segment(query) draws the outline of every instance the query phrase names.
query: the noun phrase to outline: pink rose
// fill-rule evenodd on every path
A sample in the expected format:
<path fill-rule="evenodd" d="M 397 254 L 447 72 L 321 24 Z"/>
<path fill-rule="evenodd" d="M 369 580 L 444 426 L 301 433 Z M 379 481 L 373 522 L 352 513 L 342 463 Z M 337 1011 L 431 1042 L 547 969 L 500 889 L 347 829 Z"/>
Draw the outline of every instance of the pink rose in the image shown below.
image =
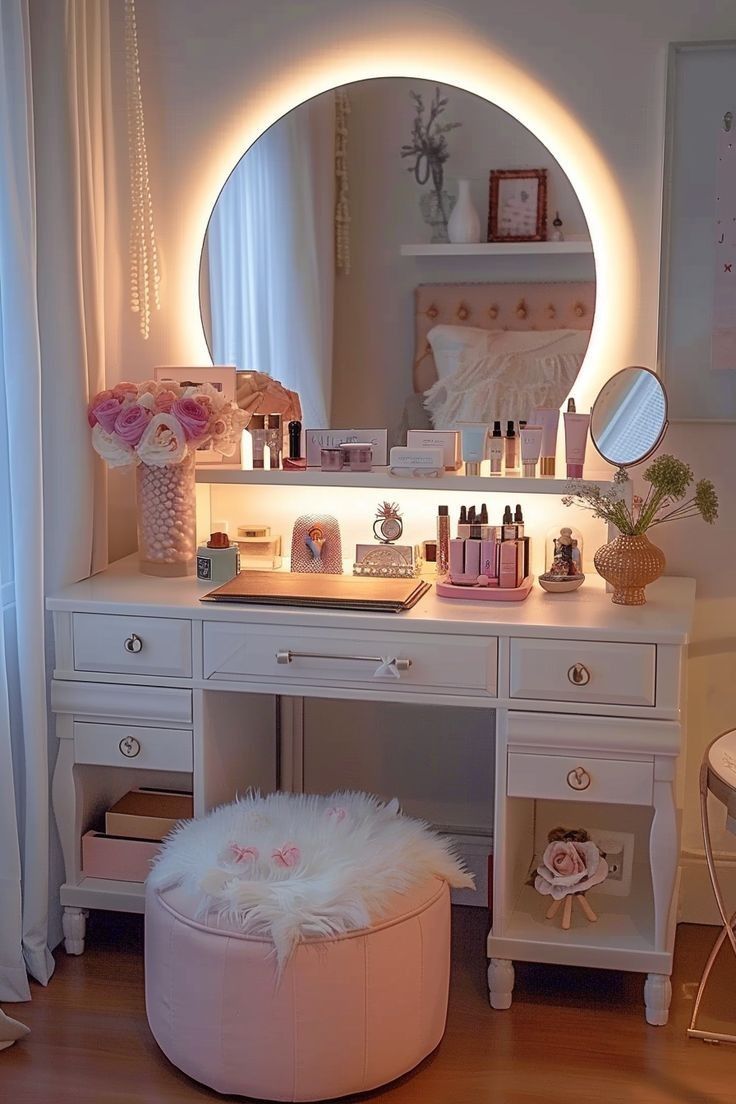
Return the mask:
<path fill-rule="evenodd" d="M 108 433 L 112 433 L 122 404 L 121 400 L 113 396 L 93 405 L 90 415 L 94 420 L 93 424 L 98 424 Z"/>
<path fill-rule="evenodd" d="M 168 388 L 159 392 L 155 397 L 153 407 L 156 412 L 170 413 L 173 403 L 179 398 L 176 392 Z"/>
<path fill-rule="evenodd" d="M 154 380 L 146 380 L 141 383 L 137 389 L 137 394 L 140 395 L 148 393 L 155 395 L 162 389 L 160 384 Z"/>
<path fill-rule="evenodd" d="M 136 398 L 138 394 L 138 386 L 132 382 L 126 381 L 122 381 L 114 386 L 111 393 L 116 397 L 122 400 L 128 398 Z"/>
<path fill-rule="evenodd" d="M 152 416 L 151 411 L 135 402 L 121 410 L 115 422 L 114 428 L 119 437 L 129 445 L 134 446 L 138 444 Z"/>
<path fill-rule="evenodd" d="M 542 860 L 536 871 L 535 887 L 542 895 L 550 895 L 555 900 L 560 899 L 573 892 L 583 892 L 604 880 L 608 873 L 608 865 L 593 842 L 578 842 L 559 840 L 550 843 L 545 850 Z"/>
<path fill-rule="evenodd" d="M 97 420 L 94 411 L 95 407 L 114 396 L 112 390 L 106 389 L 96 394 L 90 401 L 87 408 L 87 417 L 90 428 L 97 424 Z"/>
<path fill-rule="evenodd" d="M 209 423 L 209 415 L 206 409 L 193 398 L 178 399 L 172 404 L 171 413 L 179 422 L 184 432 L 185 437 L 189 440 L 199 440 L 207 434 Z"/>

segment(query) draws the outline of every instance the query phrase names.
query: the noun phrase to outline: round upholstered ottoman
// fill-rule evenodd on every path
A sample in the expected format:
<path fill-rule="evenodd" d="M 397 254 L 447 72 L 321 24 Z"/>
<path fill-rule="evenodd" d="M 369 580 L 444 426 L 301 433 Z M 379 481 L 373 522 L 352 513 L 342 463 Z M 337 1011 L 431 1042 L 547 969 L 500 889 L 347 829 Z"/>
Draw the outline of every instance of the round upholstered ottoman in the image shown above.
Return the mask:
<path fill-rule="evenodd" d="M 359 794 L 312 799 L 275 795 L 241 802 L 185 826 L 173 837 L 148 882 L 146 897 L 146 1003 L 149 1025 L 162 1051 L 181 1071 L 220 1092 L 273 1100 L 325 1100 L 375 1088 L 411 1070 L 440 1043 L 445 1027 L 450 965 L 450 884 L 473 884 L 444 843 L 420 824 Z"/>

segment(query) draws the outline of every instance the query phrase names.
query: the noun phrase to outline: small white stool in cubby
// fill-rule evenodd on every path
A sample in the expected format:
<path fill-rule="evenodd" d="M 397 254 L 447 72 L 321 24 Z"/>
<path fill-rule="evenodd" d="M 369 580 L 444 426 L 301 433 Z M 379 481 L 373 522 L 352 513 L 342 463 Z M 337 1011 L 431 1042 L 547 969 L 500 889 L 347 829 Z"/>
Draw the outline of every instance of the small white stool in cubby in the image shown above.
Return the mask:
<path fill-rule="evenodd" d="M 701 817 L 707 866 L 722 924 L 722 928 L 714 944 L 704 968 L 695 1001 L 688 1036 L 712 1042 L 736 1043 L 736 1034 L 702 1030 L 696 1027 L 702 999 L 713 967 L 724 943 L 727 939 L 736 956 L 736 911 L 729 917 L 719 881 L 713 854 L 708 797 L 710 793 L 726 808 L 726 829 L 736 836 L 736 730 L 731 730 L 714 740 L 706 750 L 700 773 L 700 791 Z"/>
<path fill-rule="evenodd" d="M 396 802 L 384 804 L 363 794 L 337 794 L 327 798 L 276 794 L 247 798 L 184 825 L 169 839 L 148 881 L 146 893 L 146 1008 L 150 1027 L 164 1054 L 182 1071 L 219 1092 L 273 1100 L 326 1100 L 375 1088 L 409 1072 L 439 1044 L 445 1029 L 450 969 L 450 886 L 472 887 L 472 880 L 449 850 L 445 841 L 419 822 L 400 815 Z"/>

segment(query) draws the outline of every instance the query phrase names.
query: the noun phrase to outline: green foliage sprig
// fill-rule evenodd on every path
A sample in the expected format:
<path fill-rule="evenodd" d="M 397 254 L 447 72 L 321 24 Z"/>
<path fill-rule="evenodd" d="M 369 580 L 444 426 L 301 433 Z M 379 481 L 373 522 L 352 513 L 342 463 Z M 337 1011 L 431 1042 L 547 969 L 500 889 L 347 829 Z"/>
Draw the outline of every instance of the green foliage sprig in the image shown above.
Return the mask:
<path fill-rule="evenodd" d="M 565 506 L 577 505 L 592 512 L 594 517 L 600 518 L 615 526 L 622 535 L 636 536 L 666 522 L 699 516 L 708 524 L 713 524 L 718 516 L 718 498 L 713 482 L 705 479 L 697 481 L 693 495 L 685 498 L 694 478 L 692 469 L 684 462 L 671 455 L 663 455 L 656 458 L 644 472 L 643 480 L 650 485 L 645 497 L 635 495 L 629 508 L 621 489 L 630 480 L 625 470 L 621 468 L 614 478 L 614 489 L 605 492 L 595 483 L 573 483 L 562 500 Z"/>

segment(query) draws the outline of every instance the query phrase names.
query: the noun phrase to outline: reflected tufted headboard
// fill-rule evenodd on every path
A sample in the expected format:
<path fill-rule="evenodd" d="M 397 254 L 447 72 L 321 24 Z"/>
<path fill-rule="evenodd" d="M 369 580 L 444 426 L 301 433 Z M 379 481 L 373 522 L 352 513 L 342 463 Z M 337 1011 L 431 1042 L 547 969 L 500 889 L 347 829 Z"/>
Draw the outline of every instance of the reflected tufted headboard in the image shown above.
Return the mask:
<path fill-rule="evenodd" d="M 432 327 L 439 324 L 468 326 L 491 330 L 495 329 L 516 330 L 591 329 L 595 303 L 595 282 L 585 282 L 423 284 L 415 289 L 415 357 L 413 367 L 413 389 L 415 393 L 426 392 L 436 381 L 438 376 L 427 334 Z"/>

